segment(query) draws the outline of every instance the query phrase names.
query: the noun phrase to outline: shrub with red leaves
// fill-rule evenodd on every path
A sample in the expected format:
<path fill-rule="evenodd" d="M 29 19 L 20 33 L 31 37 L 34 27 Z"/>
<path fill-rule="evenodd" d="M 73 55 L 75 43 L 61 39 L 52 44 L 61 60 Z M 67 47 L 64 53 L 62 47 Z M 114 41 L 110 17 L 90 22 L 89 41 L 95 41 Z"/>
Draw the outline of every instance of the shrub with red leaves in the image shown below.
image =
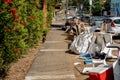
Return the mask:
<path fill-rule="evenodd" d="M 11 31 L 11 29 L 8 28 L 7 31 L 9 34 Z"/>
<path fill-rule="evenodd" d="M 15 30 L 16 31 L 18 31 L 20 29 L 16 27 Z"/>
<path fill-rule="evenodd" d="M 14 52 L 14 54 L 18 54 L 19 53 L 19 49 L 15 49 Z"/>
<path fill-rule="evenodd" d="M 4 2 L 8 4 L 12 4 L 12 1 L 10 0 L 4 0 Z"/>
<path fill-rule="evenodd" d="M 22 20 L 20 20 L 20 24 L 25 25 L 26 25 L 26 22 Z"/>
<path fill-rule="evenodd" d="M 33 15 L 31 16 L 29 17 L 33 19 L 36 17 Z"/>

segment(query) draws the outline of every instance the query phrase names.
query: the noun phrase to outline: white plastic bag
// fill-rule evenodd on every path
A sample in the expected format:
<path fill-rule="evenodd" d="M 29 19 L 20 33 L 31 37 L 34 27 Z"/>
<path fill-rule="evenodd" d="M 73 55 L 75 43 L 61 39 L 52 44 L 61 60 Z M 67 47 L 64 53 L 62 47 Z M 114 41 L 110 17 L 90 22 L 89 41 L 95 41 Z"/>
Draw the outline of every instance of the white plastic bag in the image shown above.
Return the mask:
<path fill-rule="evenodd" d="M 91 39 L 93 35 L 91 34 L 80 34 L 80 35 L 76 37 L 70 46 L 70 48 L 69 49 L 74 52 L 79 54 L 82 53 L 86 53 L 88 50 L 91 40 Z"/>

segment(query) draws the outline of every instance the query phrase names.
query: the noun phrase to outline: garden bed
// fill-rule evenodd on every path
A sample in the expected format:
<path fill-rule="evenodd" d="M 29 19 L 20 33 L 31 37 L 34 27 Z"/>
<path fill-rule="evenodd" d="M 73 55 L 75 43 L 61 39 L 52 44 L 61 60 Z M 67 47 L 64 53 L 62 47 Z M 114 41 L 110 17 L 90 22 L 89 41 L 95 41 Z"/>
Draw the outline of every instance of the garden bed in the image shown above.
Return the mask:
<path fill-rule="evenodd" d="M 23 55 L 22 58 L 21 58 L 17 61 L 19 62 L 13 63 L 10 65 L 11 66 L 7 77 L 6 76 L 5 80 L 24 80 L 25 76 L 27 73 L 31 65 L 36 57 L 37 54 L 39 50 L 42 45 L 42 44 L 40 41 L 39 44 L 37 44 L 35 48 L 33 48 L 29 49 L 29 50 L 28 54 Z"/>

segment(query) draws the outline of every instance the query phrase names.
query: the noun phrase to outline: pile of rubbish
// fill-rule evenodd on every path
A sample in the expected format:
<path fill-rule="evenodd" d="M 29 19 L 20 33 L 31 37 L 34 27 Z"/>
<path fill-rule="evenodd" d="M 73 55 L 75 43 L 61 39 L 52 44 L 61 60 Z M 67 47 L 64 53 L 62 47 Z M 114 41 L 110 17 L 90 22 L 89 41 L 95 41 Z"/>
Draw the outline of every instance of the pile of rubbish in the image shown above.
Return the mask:
<path fill-rule="evenodd" d="M 75 58 L 84 59 L 84 64 L 93 64 L 93 66 L 89 67 L 84 67 L 83 71 L 81 72 L 84 74 L 89 72 L 89 76 L 90 80 L 119 80 L 120 78 L 120 60 L 119 53 L 120 55 L 120 46 L 119 44 L 114 42 L 113 39 L 114 34 L 104 32 L 106 31 L 101 29 L 106 29 L 102 27 L 100 30 L 100 31 L 95 32 L 95 27 L 90 27 L 90 26 L 79 23 L 78 23 L 75 25 L 74 25 L 75 23 L 73 22 L 71 22 L 69 26 L 68 24 L 67 27 L 65 31 L 66 32 L 68 33 L 68 38 L 72 40 L 71 41 L 69 48 L 69 51 L 73 53 L 78 54 Z M 106 59 L 108 58 L 114 58 L 116 59 L 114 63 L 113 61 L 113 64 L 107 64 Z M 78 62 L 74 64 L 75 66 L 81 63 L 79 62 Z M 96 63 L 99 63 L 99 65 L 95 66 Z M 76 19 L 73 21 L 78 22 L 78 21 Z"/>

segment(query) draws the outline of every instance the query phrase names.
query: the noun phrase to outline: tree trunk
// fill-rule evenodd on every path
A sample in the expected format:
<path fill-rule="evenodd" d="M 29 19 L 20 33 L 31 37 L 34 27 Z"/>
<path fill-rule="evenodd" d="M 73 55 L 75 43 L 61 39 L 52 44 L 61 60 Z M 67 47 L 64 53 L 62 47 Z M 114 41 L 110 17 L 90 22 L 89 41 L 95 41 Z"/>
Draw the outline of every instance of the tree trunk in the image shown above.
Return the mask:
<path fill-rule="evenodd" d="M 46 22 L 47 18 L 47 0 L 44 0 L 43 7 L 44 17 L 43 15 L 43 20 L 44 30 L 47 26 Z"/>

